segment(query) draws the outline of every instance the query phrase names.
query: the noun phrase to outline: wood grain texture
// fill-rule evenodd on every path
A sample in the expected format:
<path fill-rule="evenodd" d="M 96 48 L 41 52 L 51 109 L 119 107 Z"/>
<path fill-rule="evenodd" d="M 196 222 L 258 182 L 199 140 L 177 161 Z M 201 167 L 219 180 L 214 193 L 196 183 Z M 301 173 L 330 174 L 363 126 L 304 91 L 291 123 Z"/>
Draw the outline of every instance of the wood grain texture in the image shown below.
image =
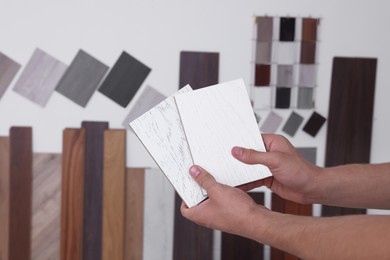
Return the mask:
<path fill-rule="evenodd" d="M 141 168 L 127 168 L 126 175 L 126 202 L 125 245 L 125 253 L 124 260 L 143 260 L 143 241 L 144 237 L 143 233 L 144 219 L 145 175 L 145 169 Z"/>
<path fill-rule="evenodd" d="M 145 169 L 145 192 L 144 229 L 143 252 L 143 260 L 168 259 L 173 259 L 173 243 L 174 215 L 175 193 L 172 186 L 164 175 L 160 169 Z"/>
<path fill-rule="evenodd" d="M 375 90 L 377 59 L 371 58 L 353 58 L 335 57 L 333 63 L 330 102 L 328 120 L 327 142 L 326 149 L 325 166 L 330 167 L 344 164 L 355 163 L 370 163 L 371 141 Z M 367 211 L 364 209 L 352 209 L 324 206 L 321 213 L 326 216 L 353 214 L 362 214 Z"/>
<path fill-rule="evenodd" d="M 5 137 L 1 136 L 0 139 L 0 224 L 1 228 L 0 237 L 0 260 L 7 260 L 8 258 L 9 223 L 9 219 L 10 195 L 10 142 L 9 137 Z"/>
<path fill-rule="evenodd" d="M 239 79 L 222 83 L 175 96 L 175 99 L 194 164 L 200 165 L 212 173 L 214 177 L 218 182 L 231 186 L 236 186 L 271 176 L 269 169 L 263 165 L 249 165 L 237 162 L 237 160 L 231 156 L 231 149 L 235 146 L 247 147 L 259 151 L 265 151 L 265 147 L 258 127 L 243 79 Z"/>
<path fill-rule="evenodd" d="M 60 93 L 68 98 L 80 106 L 85 107 L 97 88 L 98 88 L 100 82 L 108 70 L 108 66 L 107 66 L 83 50 L 79 50 L 72 62 L 61 79 L 59 83 L 56 87 L 56 91 Z"/>
<path fill-rule="evenodd" d="M 141 62 L 132 56 L 123 51 L 119 58 L 104 80 L 99 89 L 100 92 L 121 106 L 126 107 L 132 99 L 148 75 L 150 73 L 151 69 Z"/>
<path fill-rule="evenodd" d="M 264 246 L 255 241 L 239 236 L 223 232 L 222 233 L 221 258 L 221 260 L 234 260 L 238 259 L 253 260 L 262 260 L 264 256 Z M 260 192 L 252 192 L 248 193 L 254 200 L 257 204 L 264 205 L 264 193 Z"/>
<path fill-rule="evenodd" d="M 126 130 L 106 130 L 104 133 L 104 141 L 103 184 L 103 226 L 102 255 L 102 259 L 107 260 L 123 260 L 124 256 L 124 242 L 125 220 L 125 190 L 126 184 L 125 180 L 126 174 Z"/>
<path fill-rule="evenodd" d="M 104 132 L 108 127 L 108 122 L 101 122 L 83 121 L 82 126 L 86 131 L 85 167 L 84 192 L 84 221 L 83 260 L 98 260 L 102 259 L 102 230 L 103 224 L 102 220 L 103 208 L 103 166 Z"/>
<path fill-rule="evenodd" d="M 161 169 L 183 199 L 190 207 L 195 205 L 206 198 L 199 186 L 188 173 L 188 170 L 193 164 L 192 158 L 181 122 L 173 96 L 171 96 L 155 107 L 135 120 L 130 125 L 131 127 L 155 161 L 159 167 Z M 191 91 L 190 86 L 186 86 L 173 94 L 176 95 Z"/>
<path fill-rule="evenodd" d="M 32 211 L 32 226 L 31 249 L 31 260 L 43 260 L 60 259 L 60 235 L 61 223 L 60 219 L 61 209 L 61 155 L 57 154 L 35 153 L 33 156 L 33 188 Z"/>
<path fill-rule="evenodd" d="M 16 75 L 20 68 L 20 64 L 19 64 L 4 54 L 0 52 L 0 100 L 3 95 L 9 86 Z"/>
<path fill-rule="evenodd" d="M 83 260 L 83 238 L 84 194 L 85 148 L 86 136 L 85 129 L 65 129 L 63 132 L 62 168 L 62 184 L 61 207 L 61 239 L 60 260 Z"/>
<path fill-rule="evenodd" d="M 10 204 L 9 227 L 9 260 L 31 259 L 31 235 L 32 203 L 32 128 L 28 127 L 12 127 L 10 130 Z"/>
<path fill-rule="evenodd" d="M 179 88 L 180 88 L 188 84 L 194 89 L 197 89 L 212 85 L 217 84 L 219 80 L 219 53 L 211 52 L 196 52 L 182 51 L 180 54 L 180 61 L 179 84 Z"/>
<path fill-rule="evenodd" d="M 58 83 L 66 70 L 67 66 L 50 55 L 39 49 L 36 49 L 14 86 L 13 90 L 33 102 L 43 107 L 45 106 L 55 89 Z"/>
<path fill-rule="evenodd" d="M 272 192 L 271 201 L 271 205 L 272 211 L 288 214 L 304 216 L 312 216 L 312 205 L 304 205 L 300 204 L 290 201 L 288 201 L 280 197 L 276 194 Z M 299 259 L 299 258 L 278 249 L 271 247 L 271 258 L 272 260 L 276 260 Z"/>
<path fill-rule="evenodd" d="M 182 202 L 181 198 L 176 194 L 175 197 L 175 206 L 174 213 L 175 211 L 174 222 L 174 239 L 173 256 L 173 260 L 180 260 L 184 259 L 189 260 L 209 260 L 213 259 L 213 253 L 212 255 L 213 245 L 213 230 L 200 226 L 188 220 L 183 217 L 180 211 L 180 206 Z"/>

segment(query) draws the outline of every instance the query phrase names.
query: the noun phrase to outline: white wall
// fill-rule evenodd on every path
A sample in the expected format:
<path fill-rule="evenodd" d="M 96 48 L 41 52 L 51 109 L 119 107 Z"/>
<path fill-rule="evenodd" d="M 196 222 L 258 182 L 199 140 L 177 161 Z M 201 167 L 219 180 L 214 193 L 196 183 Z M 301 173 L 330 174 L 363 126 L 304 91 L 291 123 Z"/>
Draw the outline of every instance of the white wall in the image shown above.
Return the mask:
<path fill-rule="evenodd" d="M 326 1 L 304 0 L 246 0 L 242 1 L 226 0 L 167 0 L 163 1 L 149 0 L 113 0 L 79 1 L 73 0 L 61 1 L 39 0 L 34 1 L 20 0 L 0 0 L 0 50 L 24 66 L 37 46 L 69 65 L 80 47 L 111 67 L 123 49 L 142 61 L 152 69 L 143 86 L 148 84 L 169 95 L 178 89 L 179 69 L 179 54 L 181 50 L 210 51 L 220 52 L 220 82 L 242 77 L 248 85 L 251 81 L 251 68 L 253 19 L 253 15 L 286 16 L 309 16 L 321 18 L 319 51 L 318 56 L 319 66 L 318 87 L 316 99 L 318 112 L 327 117 L 329 96 L 332 60 L 334 56 L 378 57 L 378 63 L 373 134 L 371 157 L 372 162 L 381 162 L 390 160 L 390 139 L 387 135 L 390 131 L 390 122 L 388 118 L 390 91 L 388 84 L 390 65 L 390 52 L 388 48 L 390 37 L 388 33 L 390 2 L 386 0 L 330 0 Z M 122 128 L 121 123 L 131 107 L 124 109 L 98 92 L 93 97 L 85 109 L 74 104 L 58 93 L 54 93 L 46 107 L 42 108 L 21 97 L 9 88 L 0 101 L 0 135 L 8 135 L 9 127 L 17 125 L 26 125 L 33 126 L 33 142 L 35 152 L 61 152 L 62 130 L 66 127 L 78 127 L 82 120 L 94 120 L 109 121 L 111 128 Z M 145 150 L 133 134 L 129 132 L 127 136 L 128 140 L 127 166 L 156 167 Z M 324 159 L 326 124 L 315 139 L 300 131 L 292 141 L 297 146 L 318 146 L 318 164 L 323 165 Z"/>

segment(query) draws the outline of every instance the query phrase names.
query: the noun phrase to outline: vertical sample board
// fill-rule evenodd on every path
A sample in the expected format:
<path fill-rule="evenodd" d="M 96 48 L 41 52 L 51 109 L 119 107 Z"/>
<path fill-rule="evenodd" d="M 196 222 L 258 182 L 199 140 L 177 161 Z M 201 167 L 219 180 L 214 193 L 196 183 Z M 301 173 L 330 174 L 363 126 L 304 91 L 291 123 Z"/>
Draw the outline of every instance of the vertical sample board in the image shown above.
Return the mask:
<path fill-rule="evenodd" d="M 30 259 L 31 253 L 31 230 L 32 208 L 32 127 L 12 127 L 10 130 L 10 204 L 9 227 L 9 260 Z"/>
<path fill-rule="evenodd" d="M 43 51 L 39 49 L 36 49 L 33 54 L 15 85 L 13 89 L 16 92 L 35 103 L 43 107 L 45 106 L 66 70 L 67 66 L 58 60 Z"/>
<path fill-rule="evenodd" d="M 32 211 L 32 221 L 31 254 L 31 260 L 52 259 L 59 259 L 60 255 L 60 230 L 61 223 L 60 219 L 61 207 L 61 154 L 34 153 L 33 158 L 33 188 Z"/>
<path fill-rule="evenodd" d="M 82 50 L 79 50 L 72 62 L 69 66 L 56 88 L 56 91 L 62 94 L 80 106 L 85 107 L 92 96 L 98 87 L 100 82 L 108 70 L 108 66 L 107 66 L 89 54 Z"/>
<path fill-rule="evenodd" d="M 4 54 L 0 52 L 0 100 L 1 98 L 16 75 L 20 68 L 20 65 L 16 62 Z"/>
<path fill-rule="evenodd" d="M 121 106 L 126 107 L 132 99 L 148 75 L 150 73 L 151 69 L 141 62 L 132 56 L 123 51 L 119 58 L 102 83 L 99 89 L 100 92 Z"/>
<path fill-rule="evenodd" d="M 125 243 L 125 253 L 124 260 L 136 260 L 143 259 L 143 239 L 144 213 L 144 209 L 145 175 L 145 169 L 141 168 L 127 168 L 126 175 L 126 204 Z"/>
<path fill-rule="evenodd" d="M 62 168 L 61 209 L 61 236 L 60 259 L 63 260 L 83 260 L 83 233 L 84 199 L 84 173 L 85 167 L 84 163 L 85 157 L 85 129 L 65 129 L 63 132 Z"/>
<path fill-rule="evenodd" d="M 355 58 L 335 57 L 333 63 L 330 102 L 328 120 L 327 142 L 326 149 L 325 166 L 330 167 L 344 164 L 355 163 L 370 163 L 371 140 L 374 103 L 375 85 L 376 77 L 377 59 L 373 58 Z M 322 215 L 328 216 L 332 215 L 359 214 L 367 212 L 363 209 L 351 209 L 323 206 Z"/>
<path fill-rule="evenodd" d="M 219 53 L 211 52 L 198 52 L 182 51 L 180 54 L 180 65 L 179 84 L 179 88 L 181 88 L 188 84 L 190 85 L 192 89 L 197 89 L 217 84 L 219 79 Z"/>
<path fill-rule="evenodd" d="M 212 255 L 213 245 L 213 230 L 198 225 L 190 221 L 183 217 L 180 211 L 182 200 L 176 192 L 175 196 L 175 200 L 174 233 L 174 238 L 173 259 L 176 260 L 186 259 L 191 260 L 196 260 L 200 259 L 205 260 L 209 260 L 213 259 L 213 253 Z"/>
<path fill-rule="evenodd" d="M 221 260 L 237 260 L 235 259 L 259 260 L 263 259 L 264 250 L 264 246 L 253 240 L 239 236 L 223 232 L 222 233 L 221 258 Z M 247 194 L 249 194 L 254 200 L 257 204 L 264 205 L 264 193 L 258 192 L 251 192 Z"/>
<path fill-rule="evenodd" d="M 5 137 L 1 136 L 0 139 L 0 225 L 2 230 L 0 233 L 0 259 L 8 259 L 8 255 L 9 223 L 9 217 L 10 181 L 10 148 L 9 137 Z"/>
<path fill-rule="evenodd" d="M 125 190 L 126 184 L 125 180 L 126 174 L 126 130 L 105 130 L 104 135 L 103 188 L 103 222 L 102 259 L 107 260 L 123 260 L 124 256 L 125 207 Z"/>
<path fill-rule="evenodd" d="M 83 249 L 83 260 L 98 260 L 102 259 L 102 232 L 103 224 L 102 220 L 103 210 L 103 164 L 104 132 L 108 127 L 108 122 L 97 122 L 83 121 L 82 126 L 86 131 L 85 161 L 84 196 L 84 222 L 83 226 L 84 230 Z"/>
<path fill-rule="evenodd" d="M 288 201 L 280 197 L 276 194 L 272 192 L 271 203 L 272 211 L 288 214 L 298 215 L 305 216 L 312 216 L 312 205 L 304 205 L 300 204 L 290 201 Z M 276 248 L 272 247 L 271 248 L 271 259 L 284 260 L 294 260 L 294 259 L 298 260 L 299 258 L 292 255 Z"/>

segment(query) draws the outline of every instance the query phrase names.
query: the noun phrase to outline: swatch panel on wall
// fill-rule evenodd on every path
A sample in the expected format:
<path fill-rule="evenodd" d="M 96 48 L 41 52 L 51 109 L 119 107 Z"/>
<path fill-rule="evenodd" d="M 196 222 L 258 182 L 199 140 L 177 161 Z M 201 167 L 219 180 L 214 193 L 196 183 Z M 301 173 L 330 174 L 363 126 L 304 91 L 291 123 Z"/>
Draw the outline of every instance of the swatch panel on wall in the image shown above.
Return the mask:
<path fill-rule="evenodd" d="M 16 92 L 35 103 L 43 107 L 46 105 L 61 78 L 65 72 L 67 67 L 65 64 L 43 51 L 37 48 L 28 62 L 13 89 Z"/>
<path fill-rule="evenodd" d="M 63 76 L 56 88 L 56 91 L 62 94 L 80 106 L 85 107 L 97 88 L 100 82 L 109 68 L 107 66 L 83 50 L 79 50 L 75 57 Z"/>
<path fill-rule="evenodd" d="M 122 53 L 104 80 L 99 88 L 99 92 L 100 92 L 121 106 L 126 107 L 132 99 L 150 72 L 151 70 L 150 68 L 126 52 L 122 52 Z"/>
<path fill-rule="evenodd" d="M 0 98 L 2 97 L 5 92 L 16 75 L 20 68 L 20 64 L 19 64 L 4 54 L 0 52 Z"/>

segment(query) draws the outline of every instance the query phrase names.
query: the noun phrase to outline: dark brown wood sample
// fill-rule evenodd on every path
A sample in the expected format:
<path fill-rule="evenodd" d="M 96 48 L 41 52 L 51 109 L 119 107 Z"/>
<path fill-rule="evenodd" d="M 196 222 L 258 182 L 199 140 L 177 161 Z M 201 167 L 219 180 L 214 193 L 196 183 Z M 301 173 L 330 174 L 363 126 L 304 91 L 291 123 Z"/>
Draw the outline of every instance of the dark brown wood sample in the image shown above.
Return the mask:
<path fill-rule="evenodd" d="M 316 42 L 301 42 L 301 49 L 300 54 L 301 52 L 300 59 L 300 63 L 305 64 L 315 64 L 316 60 Z"/>
<path fill-rule="evenodd" d="M 103 139 L 104 132 L 108 127 L 108 122 L 86 122 L 82 122 L 82 126 L 86 131 L 85 165 L 84 192 L 84 220 L 83 259 L 86 260 L 98 260 L 102 259 L 102 230 L 103 224 L 102 220 L 103 204 Z"/>
<path fill-rule="evenodd" d="M 10 204 L 9 227 L 9 259 L 11 260 L 30 259 L 31 253 L 31 229 L 32 207 L 32 127 L 12 127 L 10 130 Z"/>
<path fill-rule="evenodd" d="M 143 235 L 144 213 L 144 204 L 145 182 L 145 170 L 142 168 L 128 168 L 126 174 L 126 216 L 125 239 L 125 260 L 138 260 L 143 259 Z"/>
<path fill-rule="evenodd" d="M 312 205 L 304 205 L 290 201 L 288 201 L 282 198 L 276 194 L 272 193 L 271 201 L 271 205 L 272 211 L 288 214 L 298 215 L 303 216 L 312 216 Z M 290 254 L 280 250 L 272 247 L 271 250 L 271 259 L 275 260 L 288 259 L 300 259 Z"/>
<path fill-rule="evenodd" d="M 255 86 L 268 86 L 270 85 L 271 73 L 271 65 L 267 64 L 256 64 L 255 69 Z"/>
<path fill-rule="evenodd" d="M 32 215 L 31 260 L 54 259 L 59 259 L 60 255 L 60 229 L 61 224 L 60 220 L 61 206 L 61 154 L 41 153 L 34 153 L 33 158 L 33 184 Z"/>
<path fill-rule="evenodd" d="M 213 245 L 213 230 L 194 224 L 196 223 L 191 222 L 183 217 L 180 211 L 180 207 L 182 200 L 176 192 L 175 197 L 175 208 L 174 231 L 174 237 L 173 260 L 180 260 L 184 259 L 189 260 L 209 260 L 213 259 L 213 253 L 212 255 Z"/>
<path fill-rule="evenodd" d="M 62 168 L 62 184 L 61 207 L 61 235 L 60 258 L 62 260 L 83 260 L 83 255 L 82 251 L 83 247 L 83 226 L 84 204 L 84 177 L 85 143 L 85 129 L 65 129 L 63 132 Z"/>
<path fill-rule="evenodd" d="M 134 96 L 148 75 L 150 73 L 151 69 L 141 62 L 132 56 L 123 51 L 119 58 L 104 80 L 99 89 L 100 92 L 105 95 L 112 100 L 123 107 L 126 107 Z"/>
<path fill-rule="evenodd" d="M 10 156 L 9 137 L 0 137 L 0 225 L 1 229 L 0 236 L 0 259 L 4 260 L 8 259 L 8 255 L 9 223 L 9 214 L 10 178 L 10 173 L 9 168 L 10 164 Z"/>
<path fill-rule="evenodd" d="M 373 58 L 353 58 L 335 57 L 333 63 L 330 102 L 328 120 L 327 143 L 326 149 L 325 166 L 330 167 L 344 164 L 355 163 L 370 163 L 371 141 L 374 102 L 374 98 L 376 75 L 377 59 Z M 322 214 L 327 216 L 332 215 L 357 214 L 365 213 L 365 209 L 351 209 L 323 206 Z"/>
<path fill-rule="evenodd" d="M 317 40 L 317 28 L 319 24 L 320 19 L 310 18 L 303 18 L 302 21 L 302 41 L 311 42 L 316 42 Z"/>
<path fill-rule="evenodd" d="M 326 118 L 314 111 L 306 123 L 303 128 L 303 131 L 314 137 L 315 137 L 325 122 L 326 120 Z"/>
<path fill-rule="evenodd" d="M 255 260 L 259 260 L 263 259 L 264 251 L 264 246 L 253 240 L 239 236 L 223 232 L 222 235 L 221 256 L 221 260 L 234 260 L 238 259 Z M 255 201 L 257 204 L 264 205 L 264 192 L 252 192 L 248 193 Z"/>
<path fill-rule="evenodd" d="M 104 133 L 104 141 L 103 186 L 103 226 L 102 255 L 102 259 L 107 260 L 123 260 L 124 256 L 125 206 L 125 195 L 126 159 L 126 130 L 106 130 Z"/>
<path fill-rule="evenodd" d="M 194 89 L 197 89 L 216 84 L 218 84 L 219 74 L 219 53 L 209 52 L 196 52 L 182 51 L 180 54 L 180 69 L 179 88 L 181 88 L 188 84 Z"/>

